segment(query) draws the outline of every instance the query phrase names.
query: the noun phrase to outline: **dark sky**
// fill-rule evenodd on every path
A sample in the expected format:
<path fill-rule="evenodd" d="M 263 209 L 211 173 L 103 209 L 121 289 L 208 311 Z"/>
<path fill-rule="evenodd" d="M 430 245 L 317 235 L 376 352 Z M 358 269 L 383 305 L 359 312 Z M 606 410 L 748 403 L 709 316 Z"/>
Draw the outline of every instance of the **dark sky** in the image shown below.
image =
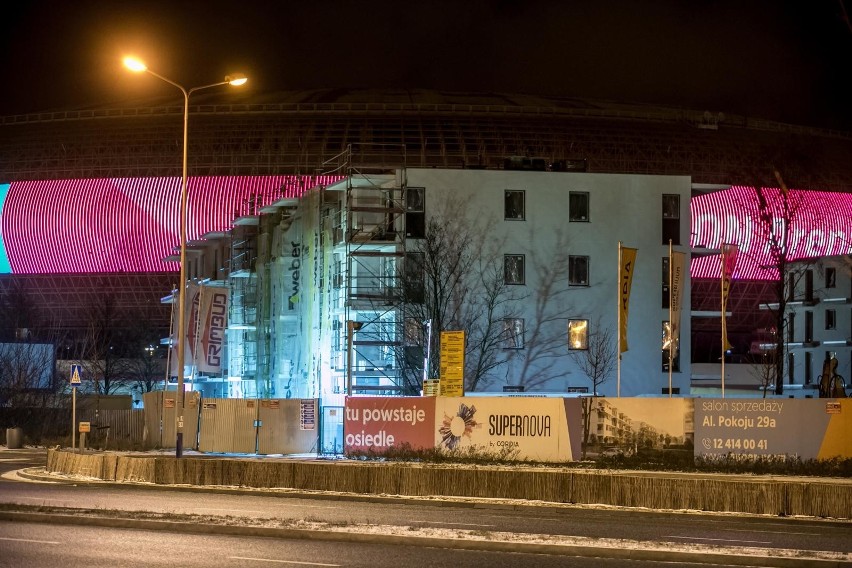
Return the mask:
<path fill-rule="evenodd" d="M 149 77 L 135 76 L 123 70 L 119 59 L 128 52 L 141 56 L 152 69 L 188 87 L 213 83 L 234 70 L 250 76 L 249 88 L 259 93 L 320 88 L 410 88 L 536 94 L 648 103 L 741 114 L 801 124 L 852 130 L 852 31 L 844 19 L 843 0 L 516 0 L 489 1 L 331 0 L 248 0 L 158 1 L 32 0 L 2 3 L 2 65 L 6 78 L 0 105 L 0 115 L 123 103 L 172 94 L 174 88 Z"/>

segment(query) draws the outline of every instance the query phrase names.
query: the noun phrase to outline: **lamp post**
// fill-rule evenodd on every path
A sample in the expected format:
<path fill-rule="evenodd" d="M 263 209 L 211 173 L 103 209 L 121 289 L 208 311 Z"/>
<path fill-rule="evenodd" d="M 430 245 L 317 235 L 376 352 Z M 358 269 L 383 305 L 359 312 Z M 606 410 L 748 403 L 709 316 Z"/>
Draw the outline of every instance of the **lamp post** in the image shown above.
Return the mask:
<path fill-rule="evenodd" d="M 190 95 L 197 91 L 228 84 L 234 86 L 239 86 L 246 83 L 247 79 L 243 74 L 235 74 L 226 76 L 224 81 L 188 89 L 177 83 L 151 70 L 141 61 L 132 57 L 125 57 L 123 63 L 130 70 L 137 73 L 145 72 L 179 89 L 184 97 L 183 131 L 182 172 L 179 221 L 180 231 L 180 283 L 178 287 L 178 293 L 177 364 L 178 376 L 177 380 L 176 423 L 176 458 L 182 457 L 183 443 L 183 413 L 185 398 L 183 377 L 184 379 L 186 317 L 185 311 L 186 297 L 187 189 L 187 150 L 188 134 L 189 100 Z"/>

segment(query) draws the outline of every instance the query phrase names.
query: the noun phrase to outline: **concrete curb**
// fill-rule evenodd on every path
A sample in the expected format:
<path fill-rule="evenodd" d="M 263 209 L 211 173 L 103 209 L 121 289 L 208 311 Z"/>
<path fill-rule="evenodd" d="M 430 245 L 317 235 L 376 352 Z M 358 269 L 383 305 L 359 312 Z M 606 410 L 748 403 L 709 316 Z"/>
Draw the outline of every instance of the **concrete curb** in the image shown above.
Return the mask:
<path fill-rule="evenodd" d="M 622 549 L 591 544 L 587 545 L 565 545 L 501 541 L 452 539 L 432 537 L 353 533 L 342 531 L 332 531 L 229 525 L 204 524 L 143 519 L 131 519 L 66 515 L 60 514 L 0 511 L 0 520 L 15 522 L 24 522 L 168 531 L 190 534 L 206 534 L 287 539 L 431 547 L 477 551 L 507 552 L 650 561 L 689 562 L 738 566 L 752 566 L 786 568 L 827 568 L 852 566 L 852 562 L 813 558 L 766 556 L 752 556 L 705 552 L 691 552 L 666 550 Z"/>
<path fill-rule="evenodd" d="M 269 497 L 319 500 L 412 505 L 426 505 L 430 507 L 442 507 L 458 509 L 485 509 L 511 511 L 532 509 L 539 510 L 561 510 L 565 508 L 602 507 L 631 510 L 636 508 L 598 505 L 542 502 L 538 501 L 533 504 L 526 503 L 498 502 L 471 500 L 473 498 L 445 496 L 435 499 L 424 497 L 321 492 L 311 492 L 287 489 L 231 487 L 217 486 L 163 485 L 146 482 L 119 482 L 96 479 L 71 479 L 47 472 L 40 468 L 29 468 L 16 471 L 20 477 L 35 481 L 74 485 L 93 485 L 117 488 L 131 487 L 161 491 L 173 491 L 220 494 L 255 495 L 262 494 Z M 821 526 L 830 525 L 847 527 L 851 525 L 848 519 L 804 518 L 790 518 L 790 522 L 803 523 L 817 523 Z M 720 512 L 659 509 L 658 512 L 675 512 L 700 514 L 704 516 L 718 516 L 729 519 L 728 513 Z M 738 522 L 748 523 L 752 519 L 764 519 L 768 515 L 755 515 L 741 514 L 737 516 Z"/>
<path fill-rule="evenodd" d="M 48 451 L 46 471 L 68 475 L 79 475 L 111 482 L 136 482 L 160 485 L 238 487 L 343 493 L 371 496 L 392 495 L 418 497 L 503 499 L 671 510 L 695 510 L 712 512 L 832 518 L 849 518 L 852 511 L 852 480 L 718 474 L 694 474 L 674 472 L 643 472 L 554 468 L 458 467 L 430 464 L 295 461 L 287 460 L 207 459 L 140 456 L 105 453 L 81 454 L 52 449 Z"/>

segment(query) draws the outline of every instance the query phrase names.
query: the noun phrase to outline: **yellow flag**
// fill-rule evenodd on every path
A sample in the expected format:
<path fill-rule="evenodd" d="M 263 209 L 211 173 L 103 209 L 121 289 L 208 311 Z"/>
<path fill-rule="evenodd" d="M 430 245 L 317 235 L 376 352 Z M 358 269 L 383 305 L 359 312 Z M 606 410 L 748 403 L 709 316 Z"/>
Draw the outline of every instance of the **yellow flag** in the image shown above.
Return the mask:
<path fill-rule="evenodd" d="M 629 301 L 637 249 L 633 248 L 622 247 L 621 250 L 619 282 L 619 307 L 620 327 L 619 332 L 620 342 L 620 352 L 624 352 L 628 350 L 627 336 L 627 328 Z"/>
<path fill-rule="evenodd" d="M 723 349 L 727 351 L 733 347 L 728 341 L 726 321 L 727 301 L 732 279 L 737 262 L 738 248 L 736 244 L 723 243 L 721 246 L 721 271 L 722 275 L 721 280 L 722 285 L 721 300 L 721 309 L 722 339 Z"/>

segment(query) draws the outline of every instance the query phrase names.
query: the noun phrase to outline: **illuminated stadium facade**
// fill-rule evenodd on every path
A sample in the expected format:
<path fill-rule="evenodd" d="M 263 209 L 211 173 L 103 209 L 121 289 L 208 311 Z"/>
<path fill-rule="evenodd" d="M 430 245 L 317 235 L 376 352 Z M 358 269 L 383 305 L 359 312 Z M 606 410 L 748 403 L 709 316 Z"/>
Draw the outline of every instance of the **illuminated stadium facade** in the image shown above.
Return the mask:
<path fill-rule="evenodd" d="M 189 239 L 201 240 L 208 234 L 227 233 L 241 217 L 254 215 L 279 199 L 296 196 L 313 185 L 330 183 L 349 173 L 348 165 L 379 173 L 401 167 L 550 170 L 690 176 L 694 185 L 692 245 L 713 248 L 749 224 L 728 221 L 743 217 L 742 193 L 755 184 L 774 186 L 773 168 L 783 173 L 786 184 L 820 205 L 801 229 L 802 255 L 849 253 L 849 235 L 852 137 L 848 134 L 703 112 L 521 96 L 458 94 L 429 92 L 315 91 L 271 95 L 224 105 L 199 95 L 191 111 L 189 145 L 190 205 Z M 86 309 L 105 295 L 113 296 L 124 318 L 148 317 L 167 333 L 169 309 L 159 302 L 177 282 L 173 253 L 176 246 L 182 106 L 176 105 L 82 110 L 0 117 L 0 185 L 4 257 L 0 262 L 4 294 L 25 293 L 43 312 L 41 320 L 66 329 L 83 329 Z M 742 265 L 732 297 L 729 333 L 747 335 L 765 322 L 755 304 L 767 296 L 766 273 L 759 259 Z M 711 257 L 693 262 L 693 310 L 718 310 L 718 270 Z M 718 335 L 718 319 L 693 324 L 693 336 Z"/>

